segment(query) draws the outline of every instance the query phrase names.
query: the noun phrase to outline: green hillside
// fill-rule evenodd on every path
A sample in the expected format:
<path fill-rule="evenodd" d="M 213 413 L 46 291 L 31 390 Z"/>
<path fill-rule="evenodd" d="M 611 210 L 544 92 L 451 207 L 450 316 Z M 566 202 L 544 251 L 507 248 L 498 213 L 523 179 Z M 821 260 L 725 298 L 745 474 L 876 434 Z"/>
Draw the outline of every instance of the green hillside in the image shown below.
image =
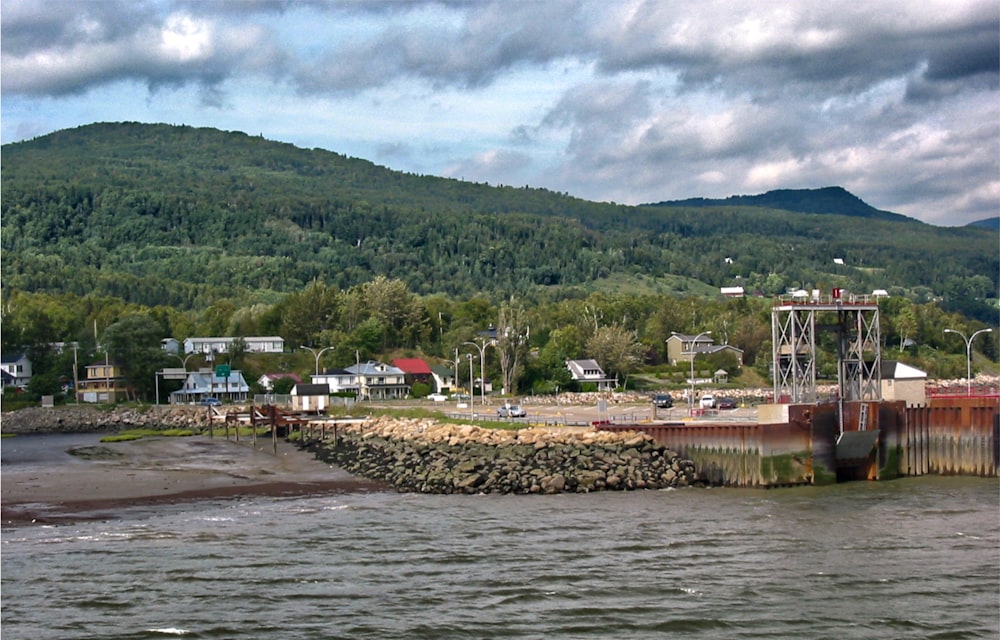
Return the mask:
<path fill-rule="evenodd" d="M 733 196 L 723 199 L 694 198 L 685 200 L 661 202 L 650 206 L 672 207 L 749 206 L 807 213 L 844 215 L 855 217 L 888 220 L 917 222 L 916 220 L 894 213 L 876 209 L 841 187 L 826 187 L 818 189 L 780 189 L 757 195 L 747 195 Z"/>
<path fill-rule="evenodd" d="M 895 215 L 866 217 L 827 211 L 830 194 L 818 189 L 814 216 L 805 193 L 795 195 L 796 211 L 723 203 L 636 207 L 590 202 L 542 189 L 493 186 L 398 172 L 365 161 L 318 149 L 304 149 L 239 133 L 179 126 L 128 124 L 94 124 L 2 147 L 2 262 L 4 291 L 109 295 L 140 304 L 202 309 L 221 299 L 269 303 L 314 281 L 345 289 L 382 275 L 404 281 L 415 294 L 558 297 L 563 292 L 618 287 L 642 275 L 642 290 L 702 294 L 737 284 L 771 296 L 789 287 L 837 286 L 864 293 L 878 287 L 922 301 L 938 297 L 972 315 L 985 313 L 982 300 L 996 296 L 999 267 L 996 233 L 978 228 L 938 228 Z"/>

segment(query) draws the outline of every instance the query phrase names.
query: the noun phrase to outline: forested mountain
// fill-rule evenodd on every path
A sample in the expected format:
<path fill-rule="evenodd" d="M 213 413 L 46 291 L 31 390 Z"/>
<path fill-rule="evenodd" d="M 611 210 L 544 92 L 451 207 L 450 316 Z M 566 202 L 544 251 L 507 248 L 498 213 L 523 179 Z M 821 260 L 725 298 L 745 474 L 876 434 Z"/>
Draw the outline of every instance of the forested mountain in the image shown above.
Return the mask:
<path fill-rule="evenodd" d="M 699 207 L 744 206 L 783 210 L 804 213 L 831 214 L 874 219 L 919 222 L 902 215 L 874 208 L 841 187 L 834 186 L 817 189 L 789 189 L 773 190 L 763 194 L 731 196 L 724 199 L 715 199 L 695 198 L 677 201 L 665 201 L 650 206 L 673 207 Z"/>
<path fill-rule="evenodd" d="M 991 312 L 982 300 L 997 296 L 999 264 L 996 233 L 980 228 L 940 228 L 872 208 L 842 189 L 774 192 L 770 195 L 636 207 L 587 201 L 543 189 L 496 186 L 402 173 L 325 150 L 304 149 L 239 133 L 182 126 L 98 123 L 2 147 L 2 265 L 4 296 L 13 291 L 109 295 L 136 303 L 197 309 L 226 298 L 240 303 L 271 302 L 314 281 L 345 289 L 382 275 L 404 281 L 415 294 L 526 296 L 544 300 L 617 285 L 640 276 L 667 291 L 717 291 L 719 286 L 739 285 L 771 296 L 790 287 L 842 287 L 863 293 L 878 288 L 924 301 L 937 297 L 973 316 Z M 850 208 L 831 211 L 832 202 Z"/>
<path fill-rule="evenodd" d="M 996 231 L 1000 231 L 1000 217 L 992 217 L 970 223 L 965 226 L 988 229 Z"/>

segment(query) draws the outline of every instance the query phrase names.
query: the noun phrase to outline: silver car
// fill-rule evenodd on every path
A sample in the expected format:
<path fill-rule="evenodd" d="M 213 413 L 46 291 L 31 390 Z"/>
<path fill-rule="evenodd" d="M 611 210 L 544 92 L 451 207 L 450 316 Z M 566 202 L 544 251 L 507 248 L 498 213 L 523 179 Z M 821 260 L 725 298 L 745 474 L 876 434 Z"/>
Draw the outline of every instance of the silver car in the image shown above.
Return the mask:
<path fill-rule="evenodd" d="M 526 410 L 519 405 L 503 405 L 497 409 L 497 416 L 503 418 L 526 417 Z"/>

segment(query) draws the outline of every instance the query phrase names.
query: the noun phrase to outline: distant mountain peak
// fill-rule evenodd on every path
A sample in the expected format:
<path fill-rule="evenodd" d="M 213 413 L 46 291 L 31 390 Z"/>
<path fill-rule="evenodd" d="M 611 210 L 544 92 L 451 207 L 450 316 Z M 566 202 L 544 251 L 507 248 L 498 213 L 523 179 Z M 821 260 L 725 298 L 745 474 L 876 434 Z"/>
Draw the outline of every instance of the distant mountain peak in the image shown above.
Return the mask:
<path fill-rule="evenodd" d="M 976 228 L 983 228 L 993 230 L 1000 230 L 1000 217 L 992 217 L 968 223 L 966 226 Z"/>
<path fill-rule="evenodd" d="M 694 198 L 682 200 L 660 202 L 647 206 L 672 207 L 706 207 L 729 206 L 748 206 L 815 214 L 831 214 L 865 218 L 900 221 L 917 221 L 912 218 L 872 207 L 839 185 L 813 189 L 779 189 L 756 195 L 736 195 L 721 199 Z"/>

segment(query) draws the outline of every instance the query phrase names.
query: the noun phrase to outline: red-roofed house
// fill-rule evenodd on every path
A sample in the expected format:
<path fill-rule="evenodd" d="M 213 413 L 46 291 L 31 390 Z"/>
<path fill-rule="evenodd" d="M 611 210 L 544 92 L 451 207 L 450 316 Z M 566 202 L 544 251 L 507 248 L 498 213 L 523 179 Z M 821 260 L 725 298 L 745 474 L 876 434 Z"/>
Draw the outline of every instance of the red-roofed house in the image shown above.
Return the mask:
<path fill-rule="evenodd" d="M 418 358 L 402 358 L 393 360 L 391 364 L 404 372 L 406 383 L 411 386 L 416 382 L 420 382 L 434 386 L 431 369 L 427 363 L 423 360 Z"/>
<path fill-rule="evenodd" d="M 295 384 L 300 384 L 303 382 L 297 374 L 293 373 L 265 373 L 257 381 L 261 388 L 269 392 L 273 390 L 273 383 L 277 380 L 284 378 L 289 378 L 293 380 Z"/>

